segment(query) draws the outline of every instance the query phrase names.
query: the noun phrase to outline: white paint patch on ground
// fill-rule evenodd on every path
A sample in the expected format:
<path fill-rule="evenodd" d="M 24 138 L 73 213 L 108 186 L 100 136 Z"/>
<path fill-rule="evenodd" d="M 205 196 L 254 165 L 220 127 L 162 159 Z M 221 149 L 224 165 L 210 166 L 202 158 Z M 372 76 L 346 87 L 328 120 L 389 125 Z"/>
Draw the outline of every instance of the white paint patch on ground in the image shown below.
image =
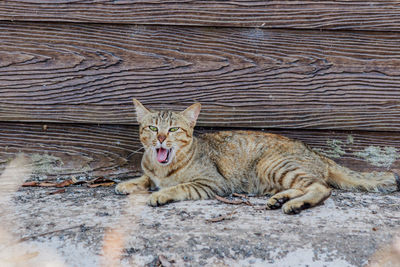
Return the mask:
<path fill-rule="evenodd" d="M 58 267 L 72 266 L 70 261 L 67 265 L 67 260 L 60 255 L 60 248 L 72 256 L 76 256 L 76 258 L 86 266 L 92 263 L 88 261 L 95 259 L 93 257 L 89 257 L 75 254 L 83 251 L 79 249 L 71 249 L 68 245 L 63 242 L 56 242 L 50 241 L 45 243 L 39 242 L 34 242 L 12 243 L 5 246 L 0 246 L 0 266 L 10 266 L 27 267 L 31 266 Z M 82 266 L 77 261 L 77 266 Z"/>

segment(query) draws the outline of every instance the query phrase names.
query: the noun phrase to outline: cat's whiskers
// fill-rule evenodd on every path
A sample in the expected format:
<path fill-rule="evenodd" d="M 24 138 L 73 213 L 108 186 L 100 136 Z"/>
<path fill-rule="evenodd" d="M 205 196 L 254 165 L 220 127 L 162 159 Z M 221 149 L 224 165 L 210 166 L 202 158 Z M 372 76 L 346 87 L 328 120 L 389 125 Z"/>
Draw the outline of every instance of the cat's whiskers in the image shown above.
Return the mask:
<path fill-rule="evenodd" d="M 132 155 L 136 154 L 142 150 L 145 149 L 144 146 L 141 146 L 140 148 L 130 153 L 127 157 L 128 160 Z"/>

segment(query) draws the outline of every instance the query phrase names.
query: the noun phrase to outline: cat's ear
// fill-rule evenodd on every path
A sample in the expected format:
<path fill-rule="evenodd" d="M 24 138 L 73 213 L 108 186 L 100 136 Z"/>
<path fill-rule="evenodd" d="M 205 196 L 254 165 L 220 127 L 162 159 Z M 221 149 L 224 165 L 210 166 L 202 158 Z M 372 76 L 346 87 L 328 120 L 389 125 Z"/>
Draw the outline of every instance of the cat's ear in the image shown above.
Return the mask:
<path fill-rule="evenodd" d="M 133 102 L 135 106 L 136 111 L 137 121 L 140 123 L 142 123 L 143 119 L 146 115 L 150 113 L 150 111 L 141 104 L 137 99 L 133 98 Z"/>
<path fill-rule="evenodd" d="M 190 106 L 180 113 L 182 115 L 190 122 L 190 126 L 193 127 L 196 125 L 196 122 L 200 112 L 201 108 L 201 104 L 200 103 L 196 103 Z"/>

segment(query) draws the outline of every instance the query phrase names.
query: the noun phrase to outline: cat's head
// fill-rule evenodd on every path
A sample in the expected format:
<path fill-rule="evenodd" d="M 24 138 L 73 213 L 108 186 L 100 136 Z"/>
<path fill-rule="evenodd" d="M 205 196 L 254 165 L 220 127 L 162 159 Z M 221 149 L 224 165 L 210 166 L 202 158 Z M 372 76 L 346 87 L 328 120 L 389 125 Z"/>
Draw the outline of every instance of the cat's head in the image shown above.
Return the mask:
<path fill-rule="evenodd" d="M 170 164 L 176 157 L 192 144 L 193 138 L 193 130 L 200 112 L 201 107 L 201 103 L 196 103 L 181 112 L 167 111 L 166 110 L 158 111 L 149 110 L 142 105 L 138 100 L 134 99 L 133 100 L 136 110 L 137 120 L 140 124 L 140 139 L 147 153 L 151 155 L 153 162 L 166 166 Z"/>

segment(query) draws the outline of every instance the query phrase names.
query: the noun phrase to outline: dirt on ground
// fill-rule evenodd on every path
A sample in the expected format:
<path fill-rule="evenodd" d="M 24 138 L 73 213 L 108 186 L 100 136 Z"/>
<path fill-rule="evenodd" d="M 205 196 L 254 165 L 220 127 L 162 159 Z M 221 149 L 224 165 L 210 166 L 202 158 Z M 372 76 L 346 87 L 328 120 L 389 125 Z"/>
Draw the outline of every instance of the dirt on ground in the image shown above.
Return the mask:
<path fill-rule="evenodd" d="M 68 186 L 65 190 L 43 187 L 21 187 L 1 206 L 0 252 L 0 266 L 72 266 L 364 266 L 377 249 L 391 242 L 400 232 L 400 192 L 389 194 L 350 192 L 334 190 L 332 195 L 324 204 L 295 215 L 284 215 L 281 210 L 266 210 L 260 209 L 269 197 L 248 197 L 248 201 L 240 197 L 233 198 L 244 203 L 237 205 L 229 204 L 217 200 L 185 201 L 154 208 L 146 205 L 147 194 L 124 196 L 115 194 L 113 186 L 103 186 L 91 188 L 84 184 Z"/>

